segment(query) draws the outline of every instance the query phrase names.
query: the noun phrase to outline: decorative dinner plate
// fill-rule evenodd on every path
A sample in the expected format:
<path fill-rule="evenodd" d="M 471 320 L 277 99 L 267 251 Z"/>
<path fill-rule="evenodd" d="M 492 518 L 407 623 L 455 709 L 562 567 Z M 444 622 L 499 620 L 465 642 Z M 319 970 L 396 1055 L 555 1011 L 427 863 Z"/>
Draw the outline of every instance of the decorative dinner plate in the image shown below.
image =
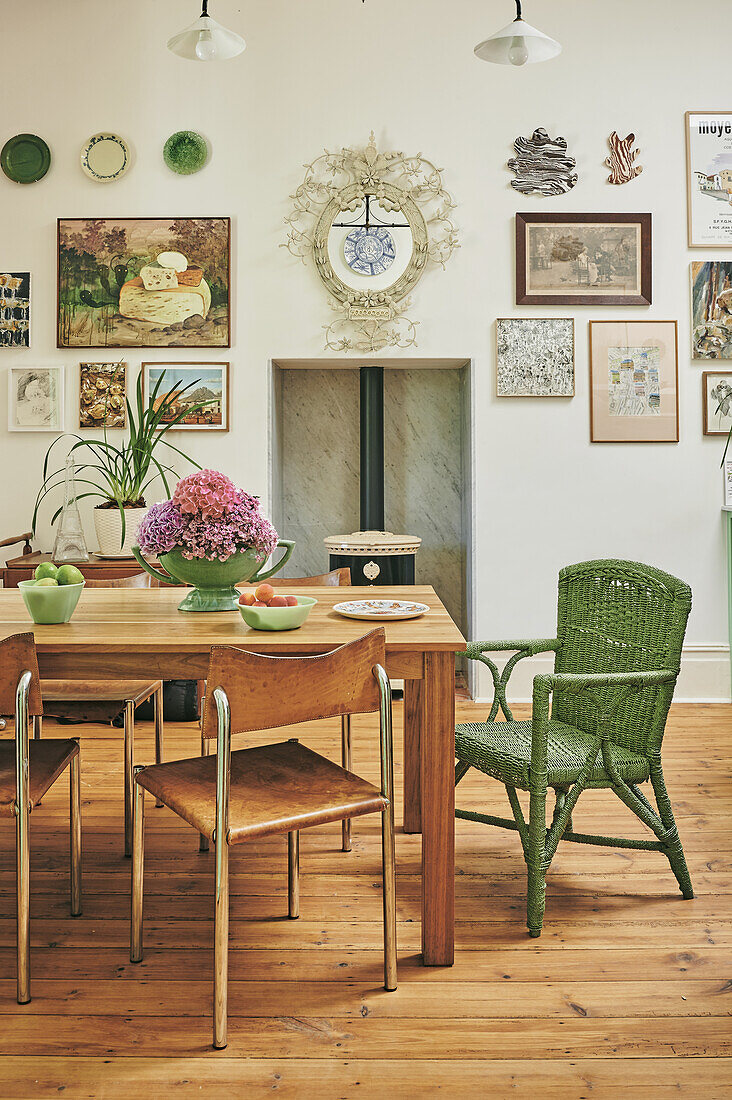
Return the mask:
<path fill-rule="evenodd" d="M 131 561 L 135 560 L 133 555 L 130 553 L 125 552 L 125 553 L 120 552 L 107 554 L 102 554 L 99 552 L 91 552 L 89 556 L 103 560 L 126 560 Z"/>
<path fill-rule="evenodd" d="M 390 620 L 409 619 L 419 617 L 430 610 L 428 605 L 407 601 L 374 599 L 344 602 L 334 605 L 333 610 L 346 617 L 358 619 L 375 620 Z"/>
<path fill-rule="evenodd" d="M 33 134 L 20 134 L 8 139 L 0 153 L 0 166 L 7 177 L 15 182 L 26 184 L 38 181 L 46 175 L 51 163 L 51 155 L 49 147 L 43 139 Z"/>
<path fill-rule="evenodd" d="M 386 228 L 374 227 L 357 227 L 344 240 L 344 258 L 347 265 L 356 273 L 368 276 L 378 275 L 387 270 L 393 262 L 396 254 L 394 240 L 391 234 Z"/>
<path fill-rule="evenodd" d="M 173 171 L 179 174 L 192 174 L 203 168 L 208 158 L 208 149 L 206 141 L 199 133 L 191 131 L 182 131 L 172 134 L 166 141 L 163 150 L 163 155 L 166 165 Z"/>
<path fill-rule="evenodd" d="M 81 167 L 90 178 L 98 182 L 106 183 L 120 178 L 128 170 L 130 163 L 130 158 L 128 146 L 121 137 L 112 133 L 97 133 L 88 139 L 81 151 Z"/>

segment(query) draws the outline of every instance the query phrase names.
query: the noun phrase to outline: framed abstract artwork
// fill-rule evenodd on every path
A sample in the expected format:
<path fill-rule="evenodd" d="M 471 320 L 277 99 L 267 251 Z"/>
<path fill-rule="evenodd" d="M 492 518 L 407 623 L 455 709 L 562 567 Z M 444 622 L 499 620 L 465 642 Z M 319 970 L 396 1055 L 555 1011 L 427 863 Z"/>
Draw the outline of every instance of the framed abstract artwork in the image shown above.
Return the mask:
<path fill-rule="evenodd" d="M 30 347 L 30 272 L 14 272 L 12 273 L 0 273 L 0 348 Z"/>
<path fill-rule="evenodd" d="M 700 261 L 691 263 L 692 347 L 692 359 L 732 359 L 732 261 Z"/>
<path fill-rule="evenodd" d="M 496 391 L 498 397 L 572 397 L 574 393 L 574 320 L 567 318 L 499 318 L 496 322 L 497 350 L 497 382 Z"/>
<path fill-rule="evenodd" d="M 650 213 L 620 213 L 594 214 L 549 212 L 516 215 L 516 303 L 539 305 L 649 305 L 652 298 L 652 254 L 651 250 L 652 218 Z"/>
<path fill-rule="evenodd" d="M 46 367 L 11 367 L 8 371 L 8 430 L 28 432 L 62 432 L 64 428 L 64 368 L 60 366 Z"/>
<path fill-rule="evenodd" d="M 126 390 L 126 364 L 122 361 L 115 363 L 79 363 L 79 428 L 112 429 L 124 429 L 127 425 Z"/>
<path fill-rule="evenodd" d="M 590 321 L 590 413 L 592 442 L 679 442 L 678 406 L 678 342 L 676 321 L 622 321 Z"/>
<path fill-rule="evenodd" d="M 79 218 L 58 220 L 58 347 L 230 347 L 230 218 Z"/>
<path fill-rule="evenodd" d="M 686 111 L 688 246 L 696 248 L 732 248 L 732 111 Z"/>
<path fill-rule="evenodd" d="M 704 435 L 727 435 L 732 427 L 732 371 L 704 371 L 702 375 L 703 427 Z"/>
<path fill-rule="evenodd" d="M 184 410 L 205 402 L 205 407 L 187 413 L 171 430 L 221 432 L 229 432 L 229 362 L 202 362 L 198 363 L 143 363 L 143 400 L 147 406 L 158 382 L 160 382 L 155 398 L 156 405 L 167 395 L 174 395 L 175 399 L 170 406 L 167 418 L 168 422 Z M 161 426 L 167 421 L 164 416 Z"/>

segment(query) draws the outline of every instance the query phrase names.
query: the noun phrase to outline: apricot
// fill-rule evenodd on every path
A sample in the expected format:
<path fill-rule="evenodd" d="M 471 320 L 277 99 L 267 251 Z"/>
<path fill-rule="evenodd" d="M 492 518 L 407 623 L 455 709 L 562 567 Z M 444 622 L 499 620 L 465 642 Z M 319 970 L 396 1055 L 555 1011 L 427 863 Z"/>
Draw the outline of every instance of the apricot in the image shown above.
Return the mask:
<path fill-rule="evenodd" d="M 255 603 L 255 596 L 253 592 L 243 592 L 238 601 L 240 605 L 250 606 Z"/>
<path fill-rule="evenodd" d="M 274 589 L 270 584 L 264 583 L 258 586 L 255 590 L 255 598 L 265 604 L 268 604 L 274 595 Z"/>
<path fill-rule="evenodd" d="M 285 596 L 287 606 L 297 606 L 298 602 L 296 597 L 292 595 Z"/>
<path fill-rule="evenodd" d="M 264 607 L 268 606 L 267 604 L 262 601 L 256 600 L 255 600 L 253 604 L 250 606 L 259 607 Z"/>
<path fill-rule="evenodd" d="M 274 595 L 269 602 L 269 607 L 282 607 L 287 606 L 287 601 L 285 596 L 279 595 Z"/>

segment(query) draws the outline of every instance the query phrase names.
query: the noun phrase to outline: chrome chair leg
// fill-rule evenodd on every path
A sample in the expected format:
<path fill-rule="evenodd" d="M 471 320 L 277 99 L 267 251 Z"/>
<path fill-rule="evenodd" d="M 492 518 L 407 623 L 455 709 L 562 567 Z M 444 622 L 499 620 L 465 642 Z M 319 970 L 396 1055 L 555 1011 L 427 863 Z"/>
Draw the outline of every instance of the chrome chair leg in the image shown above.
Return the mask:
<path fill-rule="evenodd" d="M 229 901 L 229 848 L 227 836 L 216 834 L 215 841 L 215 939 L 214 962 L 214 1004 L 213 1045 L 217 1050 L 227 1047 L 228 982 Z"/>
<path fill-rule="evenodd" d="M 124 853 L 126 857 L 130 857 L 132 850 L 133 757 L 134 751 L 135 717 L 135 707 L 133 701 L 127 701 L 125 705 L 124 722 L 124 775 L 125 797 L 124 807 L 125 827 Z"/>
<path fill-rule="evenodd" d="M 288 915 L 290 919 L 297 919 L 299 915 L 300 885 L 299 880 L 299 831 L 290 831 L 288 835 Z"/>
<path fill-rule="evenodd" d="M 143 917 L 144 836 L 144 789 L 139 783 L 134 782 L 134 839 L 132 857 L 131 924 L 130 958 L 132 962 L 140 962 L 143 956 L 142 939 Z M 135 768 L 135 776 L 143 769 L 139 766 Z"/>
<path fill-rule="evenodd" d="M 384 947 L 384 986 L 387 991 L 397 990 L 396 899 L 395 851 L 394 834 L 394 815 L 393 804 L 391 803 L 382 813 L 382 851 L 383 897 Z"/>
<path fill-rule="evenodd" d="M 201 736 L 201 756 L 205 757 L 209 755 L 211 751 L 211 744 L 210 740 Z M 199 852 L 208 852 L 210 848 L 209 838 L 201 834 L 199 838 Z"/>
<path fill-rule="evenodd" d="M 39 740 L 42 738 L 42 715 L 34 715 L 32 719 L 33 729 L 33 740 Z"/>
<path fill-rule="evenodd" d="M 342 715 L 341 720 L 341 736 L 342 764 L 343 768 L 349 771 L 351 770 L 352 762 L 351 729 L 351 715 Z M 342 850 L 349 853 L 352 849 L 351 834 L 351 819 L 346 819 L 342 821 Z"/>
<path fill-rule="evenodd" d="M 82 836 L 81 813 L 80 760 L 80 754 L 78 753 L 71 759 L 69 772 L 70 788 L 70 910 L 72 916 L 80 916 L 82 911 Z"/>
<path fill-rule="evenodd" d="M 153 701 L 155 734 L 155 761 L 158 765 L 163 762 L 164 741 L 163 710 L 163 687 L 161 682 L 160 688 L 155 692 Z M 163 806 L 163 802 L 157 799 L 155 804 L 158 809 Z"/>
<path fill-rule="evenodd" d="M 17 1000 L 19 1004 L 27 1004 L 31 1001 L 30 988 L 30 886 L 29 814 L 29 808 L 26 799 L 24 805 L 17 804 L 16 831 L 17 940 Z"/>

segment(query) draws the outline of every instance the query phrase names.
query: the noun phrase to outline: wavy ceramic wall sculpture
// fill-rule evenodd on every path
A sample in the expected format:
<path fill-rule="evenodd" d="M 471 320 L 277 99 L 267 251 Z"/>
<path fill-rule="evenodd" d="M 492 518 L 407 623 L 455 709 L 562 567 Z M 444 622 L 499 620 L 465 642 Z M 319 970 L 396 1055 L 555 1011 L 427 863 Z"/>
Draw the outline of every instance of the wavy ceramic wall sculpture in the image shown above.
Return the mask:
<path fill-rule="evenodd" d="M 635 136 L 632 132 L 622 139 L 618 136 L 617 132 L 613 131 L 608 139 L 611 151 L 604 164 L 611 170 L 607 181 L 612 184 L 620 185 L 628 182 L 639 175 L 643 170 L 642 166 L 633 164 L 639 153 L 639 149 L 634 149 Z"/>
<path fill-rule="evenodd" d="M 572 189 L 579 178 L 574 171 L 576 164 L 575 159 L 567 155 L 567 141 L 562 137 L 551 138 L 543 128 L 537 128 L 529 138 L 520 136 L 515 139 L 514 146 L 517 156 L 508 161 L 508 166 L 515 174 L 516 178 L 511 181 L 511 186 L 523 194 L 537 193 L 546 196 L 559 195 Z"/>

